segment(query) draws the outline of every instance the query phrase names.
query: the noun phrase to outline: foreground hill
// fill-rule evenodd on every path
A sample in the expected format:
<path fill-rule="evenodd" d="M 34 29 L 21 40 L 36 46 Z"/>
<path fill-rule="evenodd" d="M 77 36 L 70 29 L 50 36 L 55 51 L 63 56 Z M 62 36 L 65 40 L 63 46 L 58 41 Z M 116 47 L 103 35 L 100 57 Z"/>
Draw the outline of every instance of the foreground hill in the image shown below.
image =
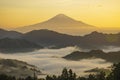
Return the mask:
<path fill-rule="evenodd" d="M 0 39 L 0 52 L 10 53 L 13 52 L 23 52 L 26 51 L 24 52 L 29 51 L 34 51 L 34 50 L 43 48 L 43 47 L 32 42 L 22 39 L 17 39 L 3 38 L 5 39 Z"/>
<path fill-rule="evenodd" d="M 0 59 L 0 74 L 5 74 L 10 76 L 21 77 L 33 76 L 34 72 L 34 70 L 39 74 L 41 74 L 41 71 L 38 70 L 37 67 L 36 67 L 33 65 L 31 65 L 25 62 L 11 59 Z"/>
<path fill-rule="evenodd" d="M 70 60 L 79 60 L 86 59 L 99 58 L 106 60 L 107 62 L 111 62 L 116 63 L 120 61 L 120 51 L 116 52 L 110 52 L 106 53 L 101 50 L 92 50 L 88 52 L 84 52 L 76 51 L 68 55 L 67 55 L 64 57 L 63 58 Z"/>

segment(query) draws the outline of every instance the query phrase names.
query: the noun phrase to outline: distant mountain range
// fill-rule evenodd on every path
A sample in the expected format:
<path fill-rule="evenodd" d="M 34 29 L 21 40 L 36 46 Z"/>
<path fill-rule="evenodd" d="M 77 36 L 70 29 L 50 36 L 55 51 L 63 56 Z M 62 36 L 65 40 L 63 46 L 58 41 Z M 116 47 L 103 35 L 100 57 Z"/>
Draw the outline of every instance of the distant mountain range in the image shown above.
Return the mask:
<path fill-rule="evenodd" d="M 17 48 L 22 49 L 28 49 L 26 48 L 33 49 L 40 49 L 44 47 L 51 48 L 61 48 L 71 46 L 77 46 L 84 49 L 99 49 L 104 48 L 108 46 L 113 46 L 120 47 L 120 33 L 116 34 L 108 34 L 100 33 L 95 31 L 89 34 L 82 36 L 75 36 L 64 34 L 49 30 L 44 29 L 38 30 L 34 30 L 30 32 L 26 33 L 21 33 L 13 31 L 9 31 L 3 30 L 1 28 L 0 33 L 1 33 L 0 36 L 0 51 L 8 49 L 8 50 L 11 49 L 16 49 L 17 51 Z"/>
<path fill-rule="evenodd" d="M 56 32 L 48 30 L 35 30 L 30 32 L 29 32 L 25 34 L 24 34 L 23 38 L 27 40 L 29 40 L 36 43 L 46 47 L 51 46 L 53 46 L 55 48 L 60 48 L 70 46 L 77 46 L 84 49 L 94 49 L 105 48 L 107 46 L 120 46 L 120 36 L 119 32 L 118 34 L 108 34 L 100 33 L 95 31 L 91 33 L 84 36 L 73 36 L 65 34 L 63 34 Z"/>
<path fill-rule="evenodd" d="M 72 53 L 67 55 L 64 57 L 62 57 L 68 60 L 76 60 L 89 59 L 100 58 L 106 60 L 108 62 L 118 63 L 120 60 L 120 51 L 116 52 L 107 52 L 109 53 L 104 52 L 101 50 L 92 50 L 88 52 L 84 52 L 76 51 Z"/>
<path fill-rule="evenodd" d="M 79 29 L 80 30 L 85 29 L 83 30 L 87 30 L 87 28 L 93 28 L 91 27 L 96 28 L 94 26 L 87 24 L 81 21 L 78 21 L 67 16 L 63 14 L 59 14 L 47 20 L 46 21 L 31 25 L 22 27 L 15 29 L 17 31 L 24 32 L 28 32 L 34 30 L 44 29 L 48 29 L 56 31 L 62 31 L 67 30 L 65 31 L 70 31 L 70 29 L 73 30 L 73 29 L 78 30 Z"/>
<path fill-rule="evenodd" d="M 21 33 L 14 31 L 9 31 L 2 29 L 0 29 L 0 39 L 9 37 L 10 38 L 17 38 L 22 37 L 22 33 Z"/>
<path fill-rule="evenodd" d="M 78 41 L 79 43 L 79 41 L 81 37 L 80 36 L 76 37 L 78 36 L 73 36 L 65 34 L 63 34 L 56 32 L 48 30 L 36 30 L 29 32 L 25 34 L 24 34 L 23 38 L 27 40 L 29 40 L 33 42 L 37 43 L 45 47 L 58 48 L 60 48 L 70 46 L 75 46 Z"/>

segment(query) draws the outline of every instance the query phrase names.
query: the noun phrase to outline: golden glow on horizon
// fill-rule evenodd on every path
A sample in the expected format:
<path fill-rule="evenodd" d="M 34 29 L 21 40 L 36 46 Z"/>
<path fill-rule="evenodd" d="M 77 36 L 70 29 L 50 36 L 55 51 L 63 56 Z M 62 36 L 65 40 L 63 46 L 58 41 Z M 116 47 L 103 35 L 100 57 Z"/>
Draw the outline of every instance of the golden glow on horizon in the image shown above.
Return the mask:
<path fill-rule="evenodd" d="M 18 27 L 33 24 L 41 22 L 46 20 L 60 13 L 66 14 L 67 15 L 77 20 L 85 22 L 89 24 L 97 26 L 101 28 L 113 28 L 120 29 L 120 0 L 0 0 L 0 26 L 3 27 Z"/>

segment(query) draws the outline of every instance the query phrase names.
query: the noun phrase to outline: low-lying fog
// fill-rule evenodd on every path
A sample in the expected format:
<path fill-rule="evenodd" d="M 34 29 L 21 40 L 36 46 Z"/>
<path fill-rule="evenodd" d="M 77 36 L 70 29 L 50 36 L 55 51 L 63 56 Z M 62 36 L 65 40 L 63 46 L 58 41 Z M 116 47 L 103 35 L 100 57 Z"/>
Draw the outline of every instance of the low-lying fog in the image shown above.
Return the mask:
<path fill-rule="evenodd" d="M 100 68 L 104 68 L 107 67 L 111 65 L 111 63 L 108 63 L 101 59 L 95 59 L 91 60 L 87 59 L 79 61 L 69 61 L 62 58 L 60 58 L 68 54 L 69 54 L 74 51 L 79 50 L 74 47 L 66 47 L 68 48 L 56 49 L 42 49 L 37 51 L 25 53 L 9 54 L 2 54 L 1 52 L 0 56 L 1 58 L 10 59 L 15 59 L 27 62 L 34 65 L 38 66 L 43 73 L 48 74 L 57 74 L 61 73 L 61 71 L 64 67 L 73 69 L 73 72 L 74 70 L 77 74 L 81 75 L 84 75 L 83 71 L 98 67 Z M 107 52 L 110 51 L 116 51 L 120 50 L 120 48 L 116 48 L 110 47 L 110 49 L 105 49 L 103 50 Z"/>

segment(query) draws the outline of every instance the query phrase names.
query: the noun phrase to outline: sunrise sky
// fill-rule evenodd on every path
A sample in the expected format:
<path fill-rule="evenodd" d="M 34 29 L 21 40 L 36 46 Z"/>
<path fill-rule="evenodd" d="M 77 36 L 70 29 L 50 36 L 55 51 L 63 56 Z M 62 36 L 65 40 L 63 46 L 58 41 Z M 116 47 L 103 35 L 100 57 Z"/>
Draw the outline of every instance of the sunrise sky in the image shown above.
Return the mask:
<path fill-rule="evenodd" d="M 32 24 L 38 23 L 46 20 L 60 13 L 67 15 L 77 20 L 85 22 L 89 24 L 97 26 L 101 28 L 113 28 L 120 29 L 120 0 L 0 0 L 0 26 L 2 27 L 6 27 L 10 28 L 15 27 L 19 27 Z"/>

